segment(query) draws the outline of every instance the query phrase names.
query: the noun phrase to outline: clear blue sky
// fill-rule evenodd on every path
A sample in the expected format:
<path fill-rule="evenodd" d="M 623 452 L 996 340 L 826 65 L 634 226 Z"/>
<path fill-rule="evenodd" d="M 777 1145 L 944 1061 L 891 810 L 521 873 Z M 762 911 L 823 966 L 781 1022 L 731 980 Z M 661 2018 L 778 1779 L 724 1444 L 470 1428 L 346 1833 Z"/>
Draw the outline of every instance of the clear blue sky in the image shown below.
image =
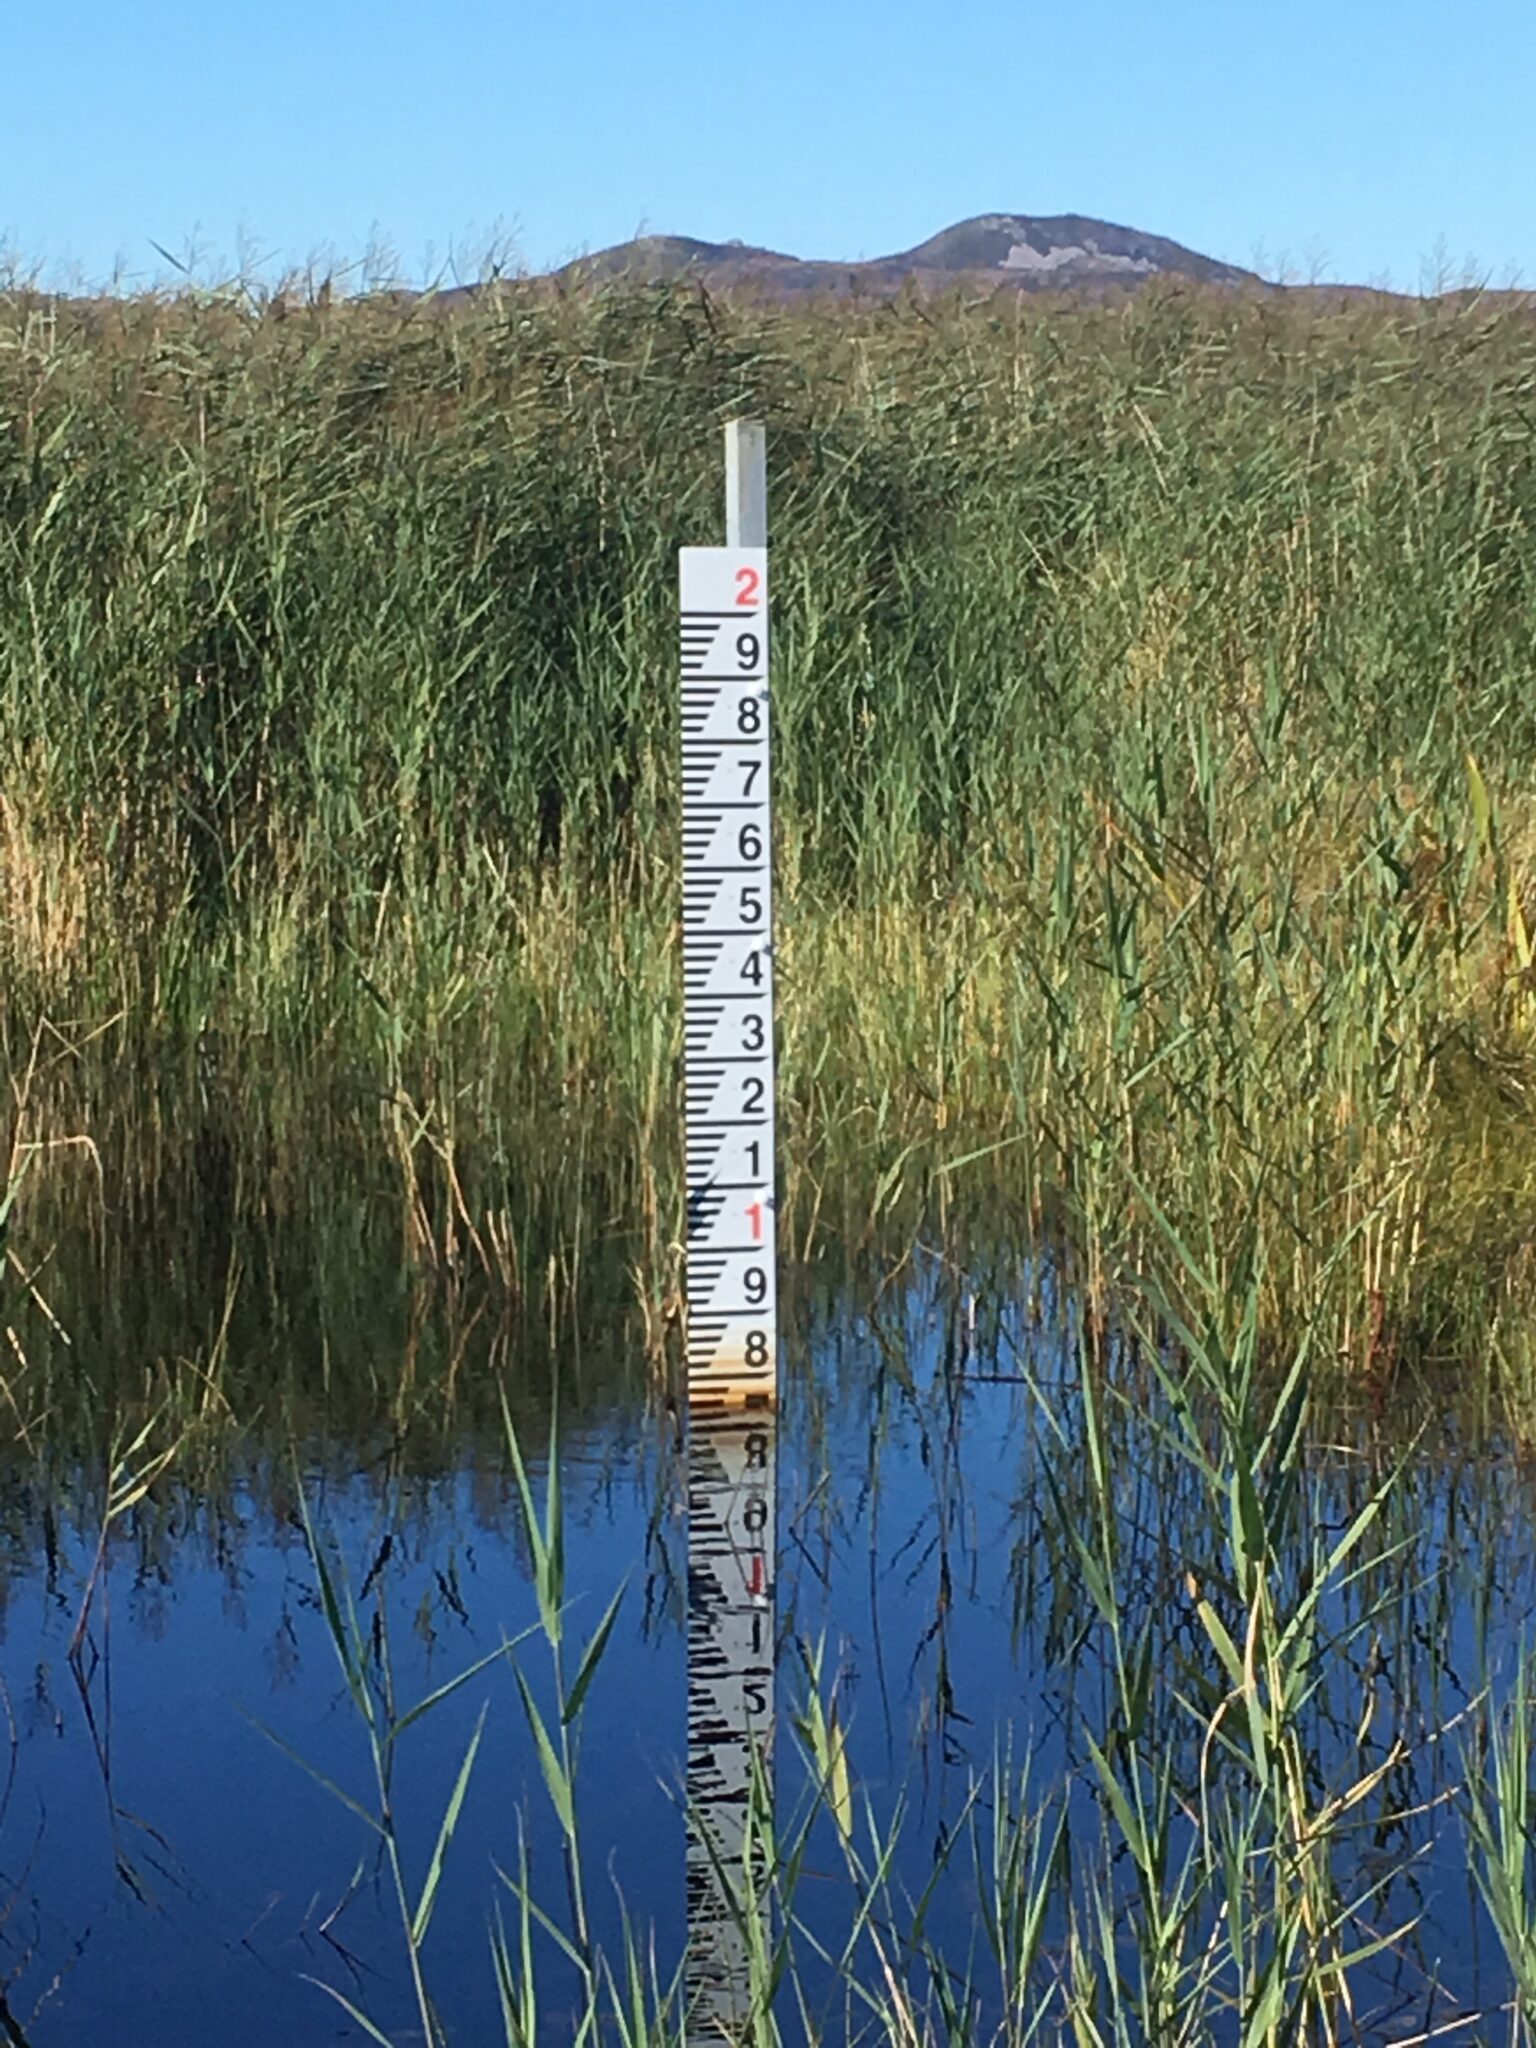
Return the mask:
<path fill-rule="evenodd" d="M 354 258 L 381 236 L 414 281 L 457 251 L 466 263 L 502 229 L 531 268 L 623 239 L 642 227 L 837 258 L 889 253 L 978 211 L 1080 212 L 1151 230 L 1232 261 L 1417 289 L 1437 265 L 1536 285 L 1536 0 L 1231 0 L 1029 0 L 774 0 L 754 8 L 678 0 L 138 0 L 0 0 L 0 244 L 58 280 L 165 275 L 155 242 L 180 255 L 200 244 L 209 276 L 254 250 L 269 271 L 331 253 Z"/>

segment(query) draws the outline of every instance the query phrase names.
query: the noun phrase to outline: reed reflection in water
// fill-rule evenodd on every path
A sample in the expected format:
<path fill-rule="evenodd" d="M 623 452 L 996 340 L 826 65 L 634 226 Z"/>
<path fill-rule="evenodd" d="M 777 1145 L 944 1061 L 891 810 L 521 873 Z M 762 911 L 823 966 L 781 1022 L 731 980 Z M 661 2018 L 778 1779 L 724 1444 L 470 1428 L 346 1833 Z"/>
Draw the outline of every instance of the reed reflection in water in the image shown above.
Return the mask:
<path fill-rule="evenodd" d="M 486 1929 L 505 1929 L 520 1997 L 523 1886 L 540 2039 L 574 2038 L 570 2018 L 609 1998 L 601 1958 L 656 1957 L 646 2040 L 679 2038 L 679 1964 L 695 2040 L 738 2032 L 836 2044 L 859 2031 L 847 1984 L 881 1996 L 883 1954 L 921 2015 L 943 1958 L 973 1986 L 979 2040 L 1068 2039 L 1074 2011 L 1132 1996 L 1159 1900 L 1132 1857 L 1157 1854 L 1220 1978 L 1167 1974 L 1208 2041 L 1235 2041 L 1228 1877 L 1275 1927 L 1274 1890 L 1311 1856 L 1367 2043 L 1464 2025 L 1511 1994 L 1463 1822 L 1496 1734 L 1509 1757 L 1527 1732 L 1512 1686 L 1536 1611 L 1531 1465 L 1446 1408 L 1308 1415 L 1261 1375 L 1235 1380 L 1230 1414 L 1145 1346 L 1088 1351 L 1048 1287 L 922 1258 L 894 1286 L 831 1295 L 794 1344 L 777 1411 L 698 1413 L 683 1484 L 672 1423 L 598 1371 L 562 1383 L 557 1432 L 532 1387 L 515 1413 L 536 1513 L 524 1508 L 499 1421 L 476 1428 L 468 1399 L 497 1382 L 490 1359 L 466 1356 L 457 1435 L 437 1408 L 388 1432 L 361 1420 L 297 1451 L 248 1436 L 222 1472 L 187 1455 L 113 1515 L 103 1447 L 54 1435 L 46 1470 L 12 1457 L 0 1494 L 0 1673 L 16 1719 L 14 1787 L 0 1830 L 0 1981 L 31 2048 L 124 2038 L 156 2012 L 156 2048 L 263 2048 L 333 2039 L 340 1991 L 394 2044 L 420 2038 L 382 1855 L 367 1736 L 334 1653 L 321 1572 L 358 1621 L 353 1673 L 387 1730 L 389 1824 L 418 1898 L 463 1761 L 479 1743 L 421 1956 L 449 2043 L 504 2039 Z M 1277 1754 L 1296 1761 L 1297 1827 L 1284 1835 L 1256 1793 L 1251 1715 L 1212 1643 L 1215 1626 L 1244 1644 L 1267 1613 L 1319 1615 Z M 566 1882 L 566 1835 L 524 1702 L 558 1745 L 569 1729 L 591 1973 Z M 541 1634 L 535 1550 L 559 1473 L 566 1692 Z M 772 2019 L 750 2009 L 769 1932 L 783 1973 Z M 608 1643 L 578 1712 L 564 1713 L 593 1640 Z M 69 1654 L 83 1613 L 87 1699 L 73 1682 Z M 1326 1562 L 1358 1524 L 1342 1570 Z"/>

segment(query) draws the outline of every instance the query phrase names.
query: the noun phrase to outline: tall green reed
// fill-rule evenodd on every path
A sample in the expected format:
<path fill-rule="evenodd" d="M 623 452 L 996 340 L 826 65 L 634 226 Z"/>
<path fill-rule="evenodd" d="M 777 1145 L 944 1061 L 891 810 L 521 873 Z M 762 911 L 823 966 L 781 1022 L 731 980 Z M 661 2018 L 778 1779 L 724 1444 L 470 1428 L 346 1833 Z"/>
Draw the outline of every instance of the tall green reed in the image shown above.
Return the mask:
<path fill-rule="evenodd" d="M 326 1539 L 316 1528 L 301 1486 L 298 1498 L 326 1628 L 342 1675 L 348 1701 L 365 1736 L 374 1782 L 374 1801 L 369 1807 L 306 1761 L 270 1729 L 262 1730 L 370 1830 L 381 1859 L 398 1919 L 413 2001 L 426 2048 L 443 2048 L 448 2036 L 428 1986 L 424 1949 L 437 1906 L 445 1862 L 462 1814 L 488 1711 L 483 1707 L 458 1769 L 423 1871 L 414 1883 L 407 1869 L 407 1849 L 397 1827 L 394 1790 L 400 1739 L 443 1702 L 516 1648 L 507 1642 L 478 1659 L 407 1708 L 399 1705 L 388 1647 L 384 1601 L 379 1600 L 375 1629 L 365 1631 L 349 1584 L 328 1553 Z M 332 1984 L 319 1985 L 380 2048 L 393 2048 L 389 2038 L 368 2014 Z"/>
<path fill-rule="evenodd" d="M 1466 1752 L 1466 1819 L 1472 1873 L 1512 1976 L 1515 1995 L 1510 2005 L 1507 2038 L 1514 2048 L 1532 2040 L 1536 2011 L 1536 1834 L 1533 1829 L 1531 1762 L 1536 1736 L 1528 1655 L 1521 1649 L 1513 1689 L 1502 1709 L 1486 1699 L 1480 1722 Z"/>
<path fill-rule="evenodd" d="M 1529 807 L 1533 350 L 1524 315 L 1461 304 L 1335 308 L 1154 290 L 1121 307 L 733 308 L 681 290 L 489 295 L 458 315 L 373 302 L 267 310 L 242 297 L 44 309 L 22 294 L 0 305 L 0 1054 L 14 1072 L 43 1024 L 54 1051 L 39 1106 L 101 1144 L 116 1206 L 193 1175 L 247 1218 L 292 1207 L 317 1145 L 363 1159 L 398 1215 L 407 1259 L 441 1284 L 525 1285 L 516 1222 L 533 1189 L 602 1148 L 637 1219 L 632 1288 L 659 1345 L 675 1298 L 676 1205 L 656 1156 L 676 1121 L 674 547 L 714 529 L 715 427 L 736 409 L 768 419 L 773 465 L 787 1206 L 810 1251 L 899 1193 L 942 1214 L 970 1158 L 1032 1229 L 1063 1232 L 1101 1303 L 1161 1254 L 1147 1198 L 1184 1228 L 1261 1208 L 1275 1226 L 1263 1315 L 1276 1333 L 1327 1278 L 1325 1354 L 1380 1383 L 1406 1358 L 1482 1354 L 1495 1327 L 1516 1379 L 1532 1282 L 1520 1218 L 1530 1196 Z M 572 1297 L 598 1221 L 569 1186 L 554 1291 Z"/>

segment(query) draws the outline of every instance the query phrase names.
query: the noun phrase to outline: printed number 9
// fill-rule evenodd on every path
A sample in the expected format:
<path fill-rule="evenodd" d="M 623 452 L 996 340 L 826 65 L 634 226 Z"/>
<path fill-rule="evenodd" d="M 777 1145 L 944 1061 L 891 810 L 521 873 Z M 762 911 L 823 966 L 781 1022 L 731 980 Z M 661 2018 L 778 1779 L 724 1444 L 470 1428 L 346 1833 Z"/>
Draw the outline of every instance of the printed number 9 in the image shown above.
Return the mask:
<path fill-rule="evenodd" d="M 736 650 L 740 667 L 744 672 L 756 667 L 760 657 L 760 642 L 757 636 L 751 633 L 743 633 L 738 636 L 736 643 Z"/>

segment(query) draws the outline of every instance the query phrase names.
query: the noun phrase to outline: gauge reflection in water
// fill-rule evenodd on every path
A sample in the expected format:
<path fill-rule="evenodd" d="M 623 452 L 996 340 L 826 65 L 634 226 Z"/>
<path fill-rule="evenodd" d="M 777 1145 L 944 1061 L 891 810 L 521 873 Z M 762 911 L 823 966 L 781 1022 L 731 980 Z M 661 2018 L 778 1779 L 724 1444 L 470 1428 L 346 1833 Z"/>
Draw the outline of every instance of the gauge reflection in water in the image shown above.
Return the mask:
<path fill-rule="evenodd" d="M 694 1405 L 690 1413 L 688 1475 L 688 1796 L 686 1992 L 689 2042 L 718 2044 L 740 2031 L 752 2008 L 752 1950 L 764 1951 L 768 1935 L 766 1884 L 757 1850 L 763 1837 L 754 1822 L 771 1799 L 774 1689 L 775 1471 L 776 1421 L 771 1401 L 748 1406 Z"/>

